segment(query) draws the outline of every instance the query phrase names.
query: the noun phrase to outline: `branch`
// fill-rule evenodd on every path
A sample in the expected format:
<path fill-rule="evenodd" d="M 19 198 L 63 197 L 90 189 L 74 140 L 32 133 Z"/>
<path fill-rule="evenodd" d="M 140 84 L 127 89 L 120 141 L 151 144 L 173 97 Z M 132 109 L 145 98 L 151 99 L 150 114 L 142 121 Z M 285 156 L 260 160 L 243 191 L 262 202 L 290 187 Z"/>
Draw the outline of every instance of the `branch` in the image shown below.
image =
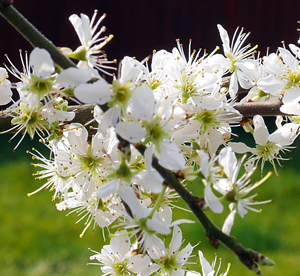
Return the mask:
<path fill-rule="evenodd" d="M 259 103 L 255 102 L 243 103 L 235 103 L 233 106 L 236 110 L 240 112 L 244 117 L 252 117 L 256 115 L 260 115 L 265 117 L 268 116 L 275 116 L 279 115 L 284 116 L 293 116 L 290 114 L 286 114 L 280 111 L 280 107 L 282 106 L 282 102 L 280 101 L 276 101 L 278 102 L 263 102 Z"/>

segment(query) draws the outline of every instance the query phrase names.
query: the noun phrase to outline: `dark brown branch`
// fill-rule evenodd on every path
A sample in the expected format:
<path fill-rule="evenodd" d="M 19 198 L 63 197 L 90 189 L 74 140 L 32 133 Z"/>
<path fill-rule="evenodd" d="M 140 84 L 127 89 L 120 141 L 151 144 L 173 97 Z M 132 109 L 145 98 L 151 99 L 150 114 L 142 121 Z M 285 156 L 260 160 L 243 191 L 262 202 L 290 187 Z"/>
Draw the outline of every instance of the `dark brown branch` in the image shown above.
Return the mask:
<path fill-rule="evenodd" d="M 235 109 L 239 111 L 244 117 L 252 117 L 256 115 L 260 115 L 264 117 L 269 116 L 275 116 L 279 115 L 286 116 L 291 116 L 284 113 L 280 111 L 280 107 L 282 106 L 282 102 L 278 101 L 276 102 L 266 102 L 258 103 L 254 102 L 246 103 L 236 103 L 233 105 Z"/>

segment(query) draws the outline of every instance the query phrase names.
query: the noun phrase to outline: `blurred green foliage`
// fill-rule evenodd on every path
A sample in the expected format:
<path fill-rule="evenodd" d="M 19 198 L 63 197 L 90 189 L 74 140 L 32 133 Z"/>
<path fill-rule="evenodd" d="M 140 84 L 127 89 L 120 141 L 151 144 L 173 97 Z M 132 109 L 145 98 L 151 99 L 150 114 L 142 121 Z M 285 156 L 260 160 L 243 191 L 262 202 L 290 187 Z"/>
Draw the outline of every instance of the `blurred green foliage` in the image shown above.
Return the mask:
<path fill-rule="evenodd" d="M 66 217 L 67 212 L 58 212 L 51 200 L 52 194 L 47 191 L 42 191 L 28 199 L 27 193 L 35 190 L 44 182 L 36 180 L 31 176 L 35 169 L 28 164 L 32 161 L 30 156 L 25 154 L 25 149 L 30 149 L 33 145 L 26 139 L 14 154 L 12 151 L 13 145 L 6 144 L 9 136 L 2 136 L 0 142 L 2 143 L 0 157 L 0 275 L 41 276 L 58 276 L 101 275 L 100 266 L 86 266 L 92 253 L 88 251 L 89 247 L 99 252 L 103 243 L 102 232 L 98 227 L 94 232 L 91 227 L 81 240 L 79 236 L 84 226 L 82 222 L 75 226 L 76 213 Z M 280 177 L 272 176 L 260 189 L 261 194 L 256 199 L 260 201 L 272 198 L 274 202 L 257 207 L 263 209 L 262 213 L 249 212 L 243 220 L 238 215 L 232 233 L 243 245 L 266 255 L 276 262 L 276 267 L 262 267 L 264 275 L 281 276 L 300 276 L 300 267 L 299 263 L 300 255 L 300 187 L 298 162 L 286 162 L 286 170 L 279 169 Z M 182 225 L 183 234 L 192 245 L 202 242 L 195 249 L 195 255 L 198 249 L 202 250 L 209 261 L 213 260 L 215 252 L 222 260 L 222 267 L 221 271 L 225 271 L 228 262 L 232 263 L 229 275 L 236 276 L 251 276 L 255 275 L 243 266 L 233 254 L 221 245 L 218 250 L 213 249 L 205 237 L 204 232 L 197 221 L 194 225 Z M 209 211 L 207 213 L 217 225 L 221 226 L 227 214 L 217 215 Z M 199 189 L 199 183 L 192 183 L 187 186 L 197 195 Z M 182 213 L 174 210 L 174 219 L 182 217 Z M 193 219 L 193 214 L 187 213 L 184 217 Z M 198 265 L 190 265 L 190 269 L 199 269 Z M 43 148 L 38 143 L 34 142 L 34 147 Z M 273 168 L 266 166 L 265 173 Z M 185 206 L 183 202 L 180 206 Z"/>

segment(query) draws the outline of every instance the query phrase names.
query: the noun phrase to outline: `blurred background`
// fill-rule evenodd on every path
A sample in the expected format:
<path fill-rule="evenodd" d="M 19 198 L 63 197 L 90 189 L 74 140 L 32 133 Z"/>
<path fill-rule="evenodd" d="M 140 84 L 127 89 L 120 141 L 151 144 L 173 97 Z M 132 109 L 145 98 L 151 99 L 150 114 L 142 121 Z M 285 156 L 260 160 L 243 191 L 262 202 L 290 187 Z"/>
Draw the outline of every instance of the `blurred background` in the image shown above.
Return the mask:
<path fill-rule="evenodd" d="M 84 13 L 91 17 L 95 8 L 100 14 L 107 13 L 107 18 L 103 21 L 107 29 L 107 34 L 114 34 L 114 38 L 106 48 L 108 58 L 120 60 L 126 55 L 135 56 L 140 60 L 152 53 L 152 49 L 162 49 L 171 50 L 175 45 L 175 39 L 179 38 L 183 44 L 187 46 L 189 39 L 193 39 L 193 49 L 203 48 L 212 51 L 216 45 L 221 46 L 219 35 L 216 25 L 221 23 L 231 36 L 237 26 L 244 27 L 246 32 L 253 32 L 247 42 L 253 45 L 258 45 L 263 54 L 268 46 L 272 52 L 276 50 L 283 40 L 288 44 L 297 42 L 300 34 L 296 31 L 300 26 L 297 22 L 300 18 L 299 13 L 300 3 L 296 1 L 287 1 L 273 0 L 272 2 L 259 0 L 246 1 L 230 0 L 187 0 L 183 1 L 177 0 L 129 0 L 125 1 L 119 0 L 90 0 L 86 1 L 72 0 L 61 0 L 43 1 L 33 0 L 27 1 L 15 0 L 15 7 L 47 37 L 57 46 L 67 46 L 74 49 L 79 45 L 78 39 L 67 17 L 74 13 L 78 14 Z M 22 39 L 4 20 L 0 20 L 1 34 L 0 56 L 6 53 L 18 60 L 18 49 L 31 50 L 31 46 Z"/>
<path fill-rule="evenodd" d="M 244 27 L 246 32 L 252 31 L 247 42 L 258 46 L 263 55 L 268 47 L 274 52 L 284 39 L 286 44 L 297 43 L 300 33 L 296 31 L 300 26 L 297 22 L 300 18 L 300 1 L 278 1 L 198 0 L 172 0 L 108 0 L 95 0 L 81 1 L 77 0 L 27 1 L 15 0 L 15 7 L 48 38 L 57 46 L 64 46 L 76 49 L 79 45 L 79 41 L 67 17 L 74 13 L 84 13 L 92 17 L 94 9 L 99 9 L 99 14 L 108 13 L 104 23 L 107 28 L 107 34 L 113 34 L 114 38 L 105 48 L 108 58 L 120 61 L 124 55 L 134 56 L 140 60 L 151 54 L 154 49 L 158 50 L 163 48 L 169 51 L 176 45 L 175 39 L 179 38 L 188 50 L 189 39 L 193 40 L 192 49 L 204 48 L 210 52 L 221 43 L 216 25 L 221 23 L 231 37 L 237 26 Z M 101 275 L 100 266 L 85 266 L 91 253 L 86 249 L 91 248 L 100 252 L 103 243 L 102 234 L 98 228 L 94 233 L 90 228 L 83 238 L 78 239 L 84 224 L 75 225 L 76 214 L 65 217 L 66 213 L 56 211 L 55 206 L 51 199 L 52 193 L 43 191 L 29 198 L 25 195 L 38 188 L 43 183 L 33 179 L 34 168 L 30 167 L 31 157 L 24 152 L 32 147 L 43 148 L 35 141 L 25 140 L 15 153 L 11 151 L 19 138 L 15 138 L 11 144 L 7 143 L 11 135 L 1 135 L 0 163 L 0 275 L 51 276 Z M 277 265 L 271 268 L 263 268 L 264 275 L 296 276 L 300 275 L 300 233 L 300 205 L 299 154 L 295 149 L 293 153 L 288 153 L 286 157 L 293 157 L 294 161 L 285 163 L 285 170 L 279 169 L 280 178 L 273 176 L 261 189 L 261 194 L 256 200 L 274 199 L 273 203 L 263 206 L 264 213 L 260 214 L 249 213 L 244 220 L 238 217 L 232 233 L 244 245 L 265 254 L 275 261 Z M 199 224 L 195 223 L 194 227 L 183 227 L 183 234 L 194 246 L 200 239 L 201 243 L 196 249 L 203 250 L 208 260 L 213 260 L 215 251 L 223 260 L 223 272 L 228 262 L 233 263 L 229 275 L 237 276 L 242 274 L 246 276 L 255 275 L 241 265 L 234 255 L 222 246 L 217 251 L 209 245 Z M 10 58 L 15 64 L 19 64 L 19 49 L 31 51 L 31 47 L 4 19 L 0 18 L 1 39 L 0 44 L 0 61 L 5 62 L 4 54 L 8 54 Z M 225 215 L 221 217 L 208 213 L 220 227 L 224 222 Z M 197 183 L 188 186 L 197 194 Z M 264 173 L 273 168 L 266 167 Z M 196 269 L 195 265 L 190 268 Z"/>

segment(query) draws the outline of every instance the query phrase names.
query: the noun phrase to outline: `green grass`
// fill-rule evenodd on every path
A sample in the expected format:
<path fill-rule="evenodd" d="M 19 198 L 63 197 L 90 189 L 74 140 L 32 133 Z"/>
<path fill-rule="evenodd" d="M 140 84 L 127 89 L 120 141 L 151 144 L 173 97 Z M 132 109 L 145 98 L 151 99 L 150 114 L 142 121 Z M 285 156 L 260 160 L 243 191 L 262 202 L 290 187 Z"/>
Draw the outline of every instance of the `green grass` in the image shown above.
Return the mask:
<path fill-rule="evenodd" d="M 31 157 L 23 156 L 20 160 L 18 155 L 10 152 L 8 156 L 1 154 L 0 181 L 0 275 L 41 276 L 58 276 L 101 275 L 100 266 L 87 266 L 91 253 L 86 249 L 90 248 L 99 251 L 103 243 L 102 238 L 102 232 L 98 229 L 94 232 L 90 228 L 82 239 L 78 238 L 83 228 L 83 224 L 75 225 L 76 218 L 75 214 L 65 217 L 66 213 L 57 211 L 51 199 L 52 194 L 44 190 L 28 199 L 27 193 L 37 189 L 42 182 L 34 181 L 31 175 L 34 171 L 29 165 Z M 300 276 L 300 233 L 300 189 L 299 172 L 295 169 L 280 170 L 280 177 L 272 176 L 270 180 L 263 185 L 257 200 L 275 199 L 273 203 L 262 205 L 263 213 L 249 212 L 243 220 L 238 215 L 232 233 L 243 245 L 265 254 L 276 262 L 276 267 L 262 267 L 264 275 L 281 276 Z M 222 259 L 223 272 L 228 262 L 232 264 L 229 275 L 236 276 L 251 276 L 255 275 L 246 269 L 233 254 L 221 245 L 218 250 L 212 248 L 205 237 L 204 232 L 197 221 L 194 225 L 183 225 L 183 234 L 193 245 L 200 241 L 202 243 L 195 248 L 203 251 L 208 260 L 212 260 L 216 252 Z M 221 226 L 227 214 L 217 215 L 207 212 L 215 223 Z M 198 187 L 196 183 L 189 186 L 197 193 Z M 193 218 L 190 213 L 184 216 Z M 194 264 L 191 269 L 198 269 Z M 179 213 L 175 216 L 179 218 Z"/>
<path fill-rule="evenodd" d="M 83 228 L 83 224 L 75 225 L 76 218 L 76 214 L 66 217 L 66 212 L 61 212 L 57 211 L 54 204 L 51 200 L 51 193 L 43 191 L 29 198 L 27 197 L 27 193 L 36 189 L 40 183 L 38 181 L 34 181 L 31 175 L 33 171 L 26 161 L 4 163 L 0 168 L 0 269 L 0 275 L 25 275 L 32 276 L 49 275 L 56 276 L 61 275 L 68 276 L 89 274 L 90 275 L 100 275 L 100 267 L 85 266 L 91 253 L 88 250 L 89 247 L 99 251 L 102 245 L 102 231 L 97 231 L 93 232 L 91 228 L 82 239 L 78 238 Z"/>

